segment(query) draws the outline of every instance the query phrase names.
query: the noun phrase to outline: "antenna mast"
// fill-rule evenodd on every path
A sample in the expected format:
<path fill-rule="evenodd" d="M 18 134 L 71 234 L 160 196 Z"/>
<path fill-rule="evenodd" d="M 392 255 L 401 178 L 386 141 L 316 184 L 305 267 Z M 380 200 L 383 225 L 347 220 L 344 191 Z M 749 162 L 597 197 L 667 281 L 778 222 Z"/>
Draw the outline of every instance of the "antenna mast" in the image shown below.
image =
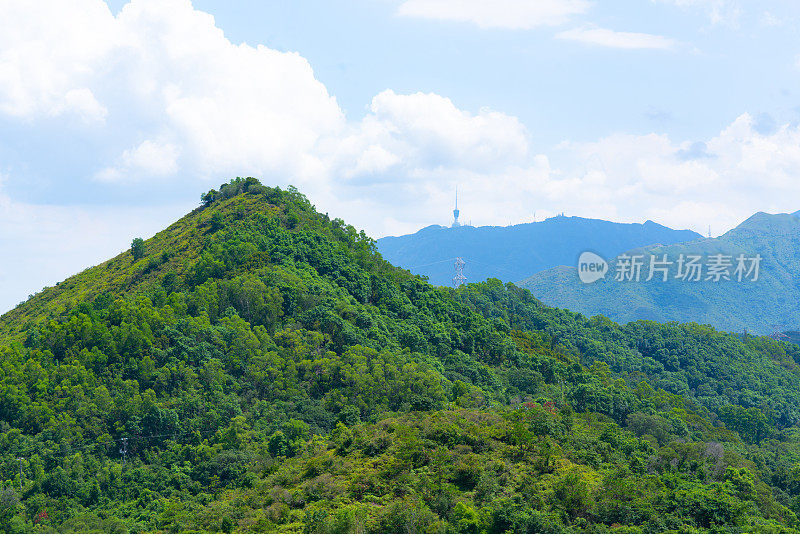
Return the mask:
<path fill-rule="evenodd" d="M 455 206 L 455 210 L 454 208 L 453 213 L 454 219 L 452 225 L 453 228 L 461 226 L 460 225 L 460 223 L 458 219 L 459 217 L 460 211 L 459 211 L 457 202 L 458 198 L 458 189 L 456 186 Z"/>

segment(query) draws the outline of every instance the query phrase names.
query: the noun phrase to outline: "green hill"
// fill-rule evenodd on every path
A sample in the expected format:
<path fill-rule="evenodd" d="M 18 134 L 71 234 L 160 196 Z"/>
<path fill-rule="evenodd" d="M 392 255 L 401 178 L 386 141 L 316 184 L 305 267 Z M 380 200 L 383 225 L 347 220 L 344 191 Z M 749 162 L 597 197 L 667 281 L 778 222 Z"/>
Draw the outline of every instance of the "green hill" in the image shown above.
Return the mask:
<path fill-rule="evenodd" d="M 668 246 L 656 246 L 630 251 L 629 255 L 640 254 L 644 257 L 641 281 L 615 280 L 618 259 L 611 259 L 611 275 L 593 284 L 581 284 L 575 267 L 563 267 L 541 272 L 519 283 L 548 304 L 563 307 L 589 315 L 603 315 L 622 322 L 644 319 L 704 323 L 723 330 L 767 334 L 775 329 L 796 330 L 800 327 L 800 219 L 795 215 L 757 213 L 736 228 L 718 238 Z M 648 282 L 650 258 L 667 256 L 668 261 L 677 261 L 680 256 L 699 255 L 705 259 L 718 254 L 731 258 L 730 280 L 707 280 L 707 271 L 698 282 L 676 281 L 677 266 L 672 265 L 669 279 L 666 283 L 657 275 Z M 762 258 L 757 281 L 746 280 L 741 283 L 733 274 L 740 254 L 749 259 L 759 254 Z"/>
<path fill-rule="evenodd" d="M 0 319 L 0 530 L 8 532 L 471 532 L 797 532 L 800 507 L 800 414 L 800 347 L 763 338 L 738 337 L 695 324 L 617 323 L 544 306 L 525 290 L 493 280 L 456 289 L 436 287 L 382 260 L 370 238 L 339 220 L 317 213 L 301 194 L 239 179 L 203 196 L 204 205 L 138 247 L 136 260 L 130 251 L 45 290 Z"/>

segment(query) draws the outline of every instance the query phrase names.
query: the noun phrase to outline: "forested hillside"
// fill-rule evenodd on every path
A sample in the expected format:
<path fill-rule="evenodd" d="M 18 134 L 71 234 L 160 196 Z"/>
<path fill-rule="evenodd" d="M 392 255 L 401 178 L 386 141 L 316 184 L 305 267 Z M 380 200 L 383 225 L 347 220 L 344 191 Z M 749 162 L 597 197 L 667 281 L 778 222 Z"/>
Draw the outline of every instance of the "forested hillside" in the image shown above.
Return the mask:
<path fill-rule="evenodd" d="M 796 214 L 767 214 L 762 212 L 754 215 L 721 237 L 668 246 L 654 246 L 628 252 L 628 256 L 640 256 L 643 264 L 641 280 L 635 281 L 617 276 L 620 258 L 609 258 L 612 267 L 605 279 L 591 284 L 580 283 L 575 266 L 565 267 L 541 272 L 519 283 L 547 303 L 591 315 L 601 314 L 622 322 L 646 319 L 661 321 L 694 321 L 730 331 L 769 334 L 776 330 L 792 331 L 800 329 L 800 217 Z M 679 279 L 676 261 L 698 254 L 704 264 L 717 255 L 729 258 L 731 265 L 725 278 L 715 279 L 706 268 L 699 280 Z M 734 273 L 739 255 L 747 258 L 760 257 L 758 276 L 740 281 Z M 648 281 L 651 258 L 673 261 L 667 281 L 658 274 Z"/>
<path fill-rule="evenodd" d="M 493 280 L 453 290 L 434 286 L 382 260 L 369 236 L 316 211 L 300 193 L 238 179 L 204 195 L 202 206 L 159 234 L 111 260 L 42 291 L 0 319 L 0 530 L 11 532 L 249 532 L 343 533 L 730 532 L 797 532 L 800 527 L 800 410 L 800 347 L 763 338 L 722 333 L 705 326 L 637 322 L 626 326 L 544 306 L 525 290 Z"/>

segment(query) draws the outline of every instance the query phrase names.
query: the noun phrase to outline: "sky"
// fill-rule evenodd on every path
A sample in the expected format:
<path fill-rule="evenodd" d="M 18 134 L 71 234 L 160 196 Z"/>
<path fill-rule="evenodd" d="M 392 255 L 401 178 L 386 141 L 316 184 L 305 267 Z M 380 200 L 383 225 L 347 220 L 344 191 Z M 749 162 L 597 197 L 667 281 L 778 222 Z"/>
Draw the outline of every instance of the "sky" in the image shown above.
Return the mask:
<path fill-rule="evenodd" d="M 462 221 L 478 225 L 504 225 L 541 220 L 556 213 L 626 222 L 653 220 L 671 227 L 721 235 L 757 211 L 790 212 L 800 210 L 800 4 L 793 0 L 324 0 L 267 1 L 153 0 L 0 0 L 0 287 L 0 311 L 7 310 L 33 293 L 128 248 L 133 237 L 149 237 L 198 205 L 200 194 L 237 176 L 255 176 L 268 185 L 295 185 L 323 212 L 340 217 L 376 238 L 413 232 L 429 224 L 449 224 L 456 186 Z"/>

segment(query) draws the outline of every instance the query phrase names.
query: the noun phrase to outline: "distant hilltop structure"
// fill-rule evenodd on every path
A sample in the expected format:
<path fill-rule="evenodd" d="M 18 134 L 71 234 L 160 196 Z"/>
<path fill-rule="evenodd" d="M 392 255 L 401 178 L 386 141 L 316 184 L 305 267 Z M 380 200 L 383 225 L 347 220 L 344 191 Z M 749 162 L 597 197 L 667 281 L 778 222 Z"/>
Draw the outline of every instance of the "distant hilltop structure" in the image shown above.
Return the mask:
<path fill-rule="evenodd" d="M 451 226 L 453 228 L 460 227 L 461 225 L 462 224 L 458 221 L 459 217 L 460 211 L 459 211 L 457 202 L 458 200 L 458 192 L 456 187 L 455 205 L 455 209 L 453 211 L 454 220 Z"/>

